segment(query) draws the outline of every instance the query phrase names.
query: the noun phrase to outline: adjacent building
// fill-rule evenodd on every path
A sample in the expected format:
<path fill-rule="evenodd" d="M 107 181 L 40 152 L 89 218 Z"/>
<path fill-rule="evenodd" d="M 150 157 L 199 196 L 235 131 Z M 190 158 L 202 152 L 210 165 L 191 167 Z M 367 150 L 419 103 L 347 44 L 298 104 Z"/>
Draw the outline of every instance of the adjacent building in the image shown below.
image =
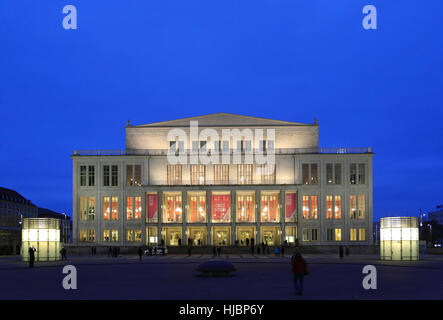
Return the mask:
<path fill-rule="evenodd" d="M 219 245 L 229 246 L 234 245 L 243 246 L 262 243 L 275 246 L 283 243 L 305 245 L 368 245 L 373 243 L 372 182 L 372 163 L 373 153 L 371 148 L 319 148 L 319 123 L 308 124 L 221 113 L 136 126 L 126 125 L 126 150 L 76 150 L 71 156 L 73 163 L 73 244 L 89 246 L 132 246 L 160 244 L 171 246 L 191 244 L 198 246 Z"/>
<path fill-rule="evenodd" d="M 34 218 L 38 217 L 38 208 L 30 201 L 14 190 L 0 187 L 0 254 L 13 254 L 20 251 L 21 239 L 22 218 Z"/>
<path fill-rule="evenodd" d="M 436 221 L 438 224 L 443 225 L 443 205 L 440 205 L 436 206 L 436 211 L 429 212 L 428 217 L 428 221 Z"/>

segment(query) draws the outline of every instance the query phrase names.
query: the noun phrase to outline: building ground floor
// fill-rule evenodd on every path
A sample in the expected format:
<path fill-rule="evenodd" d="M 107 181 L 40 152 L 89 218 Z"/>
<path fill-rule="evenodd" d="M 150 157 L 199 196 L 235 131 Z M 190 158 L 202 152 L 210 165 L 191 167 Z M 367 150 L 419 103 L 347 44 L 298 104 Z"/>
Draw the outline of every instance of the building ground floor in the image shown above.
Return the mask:
<path fill-rule="evenodd" d="M 364 224 L 347 226 L 334 224 L 326 226 L 314 225 L 299 225 L 294 223 L 285 225 L 277 224 L 178 224 L 145 225 L 107 226 L 99 232 L 89 226 L 80 226 L 80 232 L 79 245 L 132 246 L 149 245 L 184 246 L 249 246 L 253 245 L 258 246 L 265 244 L 269 246 L 296 245 L 363 245 L 371 244 L 367 237 L 368 230 Z"/>

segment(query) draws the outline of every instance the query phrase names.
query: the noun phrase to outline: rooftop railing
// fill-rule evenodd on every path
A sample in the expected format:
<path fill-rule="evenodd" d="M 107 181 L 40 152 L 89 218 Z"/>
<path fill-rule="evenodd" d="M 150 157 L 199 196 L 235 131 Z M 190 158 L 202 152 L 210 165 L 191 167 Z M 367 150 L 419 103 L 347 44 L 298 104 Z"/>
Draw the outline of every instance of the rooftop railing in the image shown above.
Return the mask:
<path fill-rule="evenodd" d="M 280 155 L 285 154 L 289 155 L 296 154 L 360 154 L 373 153 L 373 149 L 370 147 L 361 147 L 357 148 L 352 148 L 276 148 L 273 150 L 276 155 Z M 118 150 L 73 150 L 73 156 L 134 156 L 167 155 L 169 150 L 167 149 L 122 149 Z M 239 152 L 243 154 L 248 153 L 256 154 L 261 152 L 265 154 L 273 152 L 270 149 L 263 151 L 256 149 L 244 150 Z M 235 149 L 229 149 L 230 154 L 238 153 L 239 151 Z M 186 155 L 196 151 L 189 149 L 185 149 Z M 208 154 L 215 151 L 207 151 Z M 224 151 L 220 151 L 221 154 Z"/>

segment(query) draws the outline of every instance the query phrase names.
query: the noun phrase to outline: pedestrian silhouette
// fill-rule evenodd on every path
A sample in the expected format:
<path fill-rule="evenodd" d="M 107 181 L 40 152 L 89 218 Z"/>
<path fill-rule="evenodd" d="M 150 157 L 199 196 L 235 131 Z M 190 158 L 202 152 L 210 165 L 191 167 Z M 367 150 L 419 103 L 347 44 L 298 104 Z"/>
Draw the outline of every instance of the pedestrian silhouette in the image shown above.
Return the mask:
<path fill-rule="evenodd" d="M 35 255 L 36 249 L 33 247 L 29 247 L 28 251 L 29 253 L 29 267 L 32 268 L 34 267 Z"/>
<path fill-rule="evenodd" d="M 142 262 L 142 258 L 143 252 L 141 247 L 138 248 L 139 262 L 141 263 Z"/>
<path fill-rule="evenodd" d="M 302 295 L 303 291 L 303 277 L 309 274 L 309 270 L 306 262 L 303 258 L 298 249 L 294 254 L 291 259 L 292 271 L 294 278 L 294 282 L 295 294 L 300 295 Z"/>
<path fill-rule="evenodd" d="M 62 260 L 67 260 L 66 255 L 66 250 L 64 246 L 63 246 L 61 250 L 60 251 Z"/>
<path fill-rule="evenodd" d="M 343 247 L 344 246 L 340 245 L 339 250 L 339 256 L 341 260 L 343 257 Z"/>

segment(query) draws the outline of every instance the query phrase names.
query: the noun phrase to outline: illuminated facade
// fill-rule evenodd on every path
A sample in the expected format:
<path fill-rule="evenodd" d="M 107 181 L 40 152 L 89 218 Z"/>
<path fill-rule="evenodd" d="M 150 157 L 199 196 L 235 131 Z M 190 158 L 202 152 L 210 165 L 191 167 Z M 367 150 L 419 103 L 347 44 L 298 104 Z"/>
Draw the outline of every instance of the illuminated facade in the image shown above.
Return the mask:
<path fill-rule="evenodd" d="M 73 242 L 78 245 L 129 246 L 163 243 L 169 246 L 193 244 L 197 246 L 220 245 L 245 245 L 266 243 L 271 246 L 287 244 L 309 245 L 372 244 L 372 148 L 318 148 L 318 123 L 307 124 L 220 113 L 209 115 L 136 126 L 126 125 L 126 150 L 93 150 L 73 151 Z M 194 151 L 213 156 L 214 149 L 227 154 L 227 162 L 213 163 L 193 162 L 191 156 Z M 275 154 L 272 164 L 261 164 L 247 160 L 246 155 L 258 150 L 267 155 Z M 186 151 L 186 163 L 172 163 L 167 156 L 173 149 L 176 154 Z M 175 128 L 187 133 L 187 142 L 167 136 Z M 237 129 L 241 132 L 240 137 L 223 137 L 223 129 Z M 211 129 L 221 137 L 214 140 L 202 136 L 203 129 Z M 255 131 L 263 128 L 263 139 L 250 138 L 245 131 Z M 197 136 L 194 140 L 190 123 L 198 120 Z M 241 154 L 241 162 L 235 161 L 235 154 Z"/>

